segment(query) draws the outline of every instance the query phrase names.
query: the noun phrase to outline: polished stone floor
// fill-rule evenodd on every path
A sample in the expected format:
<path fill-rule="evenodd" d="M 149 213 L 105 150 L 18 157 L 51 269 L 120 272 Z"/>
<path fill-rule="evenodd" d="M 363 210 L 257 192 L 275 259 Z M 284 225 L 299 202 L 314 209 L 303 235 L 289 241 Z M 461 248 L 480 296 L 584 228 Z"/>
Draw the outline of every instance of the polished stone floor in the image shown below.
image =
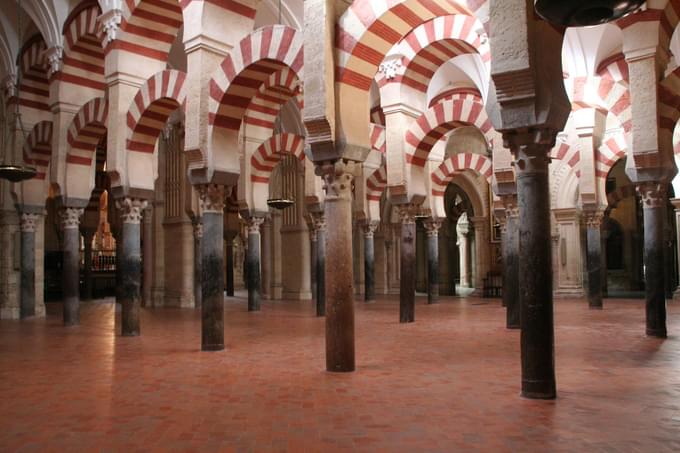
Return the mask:
<path fill-rule="evenodd" d="M 445 299 L 438 306 L 425 306 L 419 297 L 415 324 L 399 325 L 397 297 L 366 306 L 357 302 L 357 373 L 329 374 L 324 371 L 324 320 L 315 318 L 310 302 L 264 303 L 261 313 L 247 313 L 245 299 L 230 299 L 225 314 L 227 350 L 216 353 L 200 353 L 200 317 L 192 310 L 167 309 L 143 310 L 141 338 L 124 338 L 114 335 L 114 303 L 90 303 L 83 306 L 81 327 L 62 328 L 59 305 L 50 305 L 47 320 L 0 321 L 0 451 L 324 451 L 554 451 L 593 452 L 605 451 L 680 452 L 680 303 L 669 303 L 669 339 L 663 340 L 645 338 L 643 301 L 607 300 L 604 311 L 589 311 L 585 300 L 556 301 L 556 358 L 559 398 L 555 401 L 532 401 L 519 398 L 519 332 L 504 330 L 504 312 L 497 300 Z"/>

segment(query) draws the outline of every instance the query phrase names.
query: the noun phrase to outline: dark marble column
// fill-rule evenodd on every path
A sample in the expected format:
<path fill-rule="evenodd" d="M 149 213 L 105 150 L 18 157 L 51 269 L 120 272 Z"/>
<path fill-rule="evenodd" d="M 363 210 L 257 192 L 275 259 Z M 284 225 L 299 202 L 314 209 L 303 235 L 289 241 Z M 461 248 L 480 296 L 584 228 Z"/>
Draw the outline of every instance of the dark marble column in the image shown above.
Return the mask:
<path fill-rule="evenodd" d="M 63 321 L 65 326 L 79 325 L 79 317 L 80 299 L 79 295 L 80 271 L 80 234 L 79 227 L 80 219 L 83 213 L 83 208 L 66 207 L 60 210 L 61 223 L 63 235 L 63 257 L 62 280 L 63 310 Z"/>
<path fill-rule="evenodd" d="M 602 286 L 602 249 L 601 228 L 603 216 L 603 212 L 595 210 L 585 210 L 584 213 L 586 224 L 586 264 L 588 280 L 588 286 L 587 291 L 589 307 L 593 309 L 603 309 Z"/>
<path fill-rule="evenodd" d="M 326 194 L 324 211 L 327 223 L 328 240 L 326 244 L 325 274 L 326 316 L 326 360 L 327 370 L 331 372 L 350 372 L 355 370 L 354 304 L 353 283 L 352 236 L 352 196 L 353 164 L 346 164 L 341 161 L 321 164 L 317 168 L 317 173 L 323 177 Z"/>
<path fill-rule="evenodd" d="M 374 249 L 374 233 L 378 226 L 377 222 L 370 222 L 362 226 L 364 229 L 364 274 L 365 302 L 375 302 L 375 286 L 374 263 L 374 258 L 375 254 Z"/>
<path fill-rule="evenodd" d="M 503 303 L 506 308 L 506 328 L 511 329 L 520 329 L 520 323 L 519 274 L 519 238 L 518 231 L 519 211 L 516 195 L 506 195 L 501 197 L 505 210 L 505 221 L 502 247 L 503 263 Z"/>
<path fill-rule="evenodd" d="M 140 336 L 140 318 L 142 265 L 141 246 L 141 231 L 142 211 L 147 207 L 147 201 L 135 198 L 127 197 L 116 201 L 116 206 L 122 213 L 122 253 L 118 262 L 120 266 L 121 288 L 121 332 L 123 336 Z"/>
<path fill-rule="evenodd" d="M 234 281 L 234 255 L 233 240 L 229 240 L 231 241 L 227 241 L 226 248 L 226 295 L 229 297 L 234 297 L 234 292 L 235 288 Z"/>
<path fill-rule="evenodd" d="M 224 349 L 224 228 L 223 214 L 225 203 L 226 195 L 224 186 L 213 184 L 196 186 L 199 193 L 203 230 L 203 236 L 201 242 L 202 272 L 202 351 L 216 351 Z"/>
<path fill-rule="evenodd" d="M 93 297 L 92 265 L 92 242 L 95 232 L 95 231 L 88 229 L 84 229 L 82 232 L 84 239 L 84 274 L 83 278 L 84 282 L 82 299 L 86 300 L 91 300 Z"/>
<path fill-rule="evenodd" d="M 41 218 L 41 214 L 22 212 L 20 216 L 21 246 L 21 260 L 20 283 L 21 293 L 20 310 L 20 318 L 22 319 L 36 315 L 35 263 L 35 233 L 37 225 Z"/>
<path fill-rule="evenodd" d="M 427 232 L 427 261 L 428 289 L 428 304 L 434 304 L 438 302 L 439 296 L 439 246 L 438 233 L 442 225 L 441 219 L 429 218 L 424 221 L 424 226 Z"/>
<path fill-rule="evenodd" d="M 261 227 L 261 280 L 262 298 L 267 299 L 272 299 L 271 288 L 272 284 L 272 256 L 271 252 L 272 228 L 272 222 L 270 217 L 267 217 Z"/>
<path fill-rule="evenodd" d="M 202 265 L 201 244 L 203 233 L 203 225 L 200 217 L 194 217 L 192 224 L 194 237 L 194 295 L 195 303 L 194 308 L 201 309 L 202 301 Z"/>
<path fill-rule="evenodd" d="M 667 335 L 666 318 L 666 309 L 664 255 L 664 225 L 667 220 L 666 211 L 667 184 L 649 182 L 636 185 L 642 199 L 644 224 L 644 254 L 646 305 L 646 335 L 665 339 Z"/>
<path fill-rule="evenodd" d="M 555 134 L 547 130 L 538 130 L 531 134 L 520 134 L 505 136 L 515 157 L 515 165 L 519 211 L 519 267 L 521 346 L 522 378 L 522 396 L 529 398 L 544 399 L 552 399 L 556 397 L 552 276 L 551 228 L 550 219 L 549 155 L 555 140 Z"/>
<path fill-rule="evenodd" d="M 248 220 L 248 246 L 246 262 L 248 285 L 248 311 L 260 311 L 261 307 L 260 249 L 260 225 L 264 222 L 264 218 L 260 217 L 250 217 Z"/>
<path fill-rule="evenodd" d="M 153 225 L 152 220 L 153 210 L 151 205 L 149 204 L 143 213 L 143 254 L 142 258 L 143 266 L 143 289 L 142 306 L 149 307 L 153 305 L 152 300 L 152 293 L 153 257 L 153 243 L 152 239 L 153 233 Z"/>
<path fill-rule="evenodd" d="M 326 278 L 325 264 L 326 252 L 326 221 L 323 213 L 314 213 L 314 221 L 317 237 L 317 251 L 315 259 L 316 273 L 317 278 L 316 283 L 317 290 L 316 293 L 316 313 L 318 317 L 322 317 L 326 315 L 326 288 L 325 284 Z"/>
<path fill-rule="evenodd" d="M 316 228 L 313 219 L 308 223 L 309 236 L 310 238 L 310 276 L 311 286 L 312 300 L 316 307 L 317 295 L 317 267 L 316 265 L 318 250 L 317 246 L 318 242 L 318 237 Z"/>
<path fill-rule="evenodd" d="M 400 323 L 407 323 L 414 322 L 415 306 L 416 259 L 416 234 L 415 211 L 414 207 L 410 205 L 399 206 L 399 213 L 401 221 L 400 276 Z"/>

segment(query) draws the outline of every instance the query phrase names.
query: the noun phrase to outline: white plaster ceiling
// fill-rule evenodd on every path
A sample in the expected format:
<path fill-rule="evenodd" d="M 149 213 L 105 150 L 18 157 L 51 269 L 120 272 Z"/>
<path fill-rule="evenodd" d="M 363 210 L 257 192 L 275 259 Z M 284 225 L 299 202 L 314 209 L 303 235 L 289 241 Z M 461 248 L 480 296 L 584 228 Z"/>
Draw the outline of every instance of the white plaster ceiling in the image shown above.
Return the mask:
<path fill-rule="evenodd" d="M 480 56 L 476 54 L 468 54 L 456 57 L 450 60 L 440 67 L 435 73 L 428 87 L 427 98 L 428 103 L 438 94 L 451 89 L 463 87 L 475 88 L 479 90 L 485 100 L 488 90 L 489 76 L 483 63 Z"/>
<path fill-rule="evenodd" d="M 570 77 L 583 77 L 595 75 L 598 65 L 607 58 L 622 51 L 622 31 L 611 23 L 592 27 L 569 28 L 566 32 L 562 51 L 563 71 L 567 72 Z"/>
<path fill-rule="evenodd" d="M 304 5 L 303 0 L 280 0 L 281 10 L 281 23 L 297 29 L 302 29 L 303 25 Z M 279 0 L 262 0 L 256 14 L 254 27 L 259 28 L 263 26 L 279 23 Z"/>

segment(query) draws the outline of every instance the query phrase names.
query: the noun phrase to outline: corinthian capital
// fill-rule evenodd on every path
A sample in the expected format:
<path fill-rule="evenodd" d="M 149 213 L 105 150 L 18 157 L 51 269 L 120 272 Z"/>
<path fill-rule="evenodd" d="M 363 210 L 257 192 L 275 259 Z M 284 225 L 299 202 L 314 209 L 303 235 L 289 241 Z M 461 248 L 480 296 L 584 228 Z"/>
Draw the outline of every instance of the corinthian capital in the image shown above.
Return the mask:
<path fill-rule="evenodd" d="M 264 217 L 251 217 L 247 219 L 247 224 L 248 234 L 259 234 L 260 230 L 260 226 L 264 223 Z"/>
<path fill-rule="evenodd" d="M 224 209 L 227 192 L 225 186 L 214 184 L 204 184 L 202 185 L 198 185 L 197 188 L 199 195 L 200 207 L 201 213 L 211 212 L 214 213 L 222 213 Z"/>
<path fill-rule="evenodd" d="M 346 163 L 341 160 L 331 162 L 324 162 L 318 165 L 315 170 L 316 174 L 324 179 L 324 188 L 327 200 L 340 199 L 351 199 L 352 193 L 352 186 L 353 176 L 352 172 L 353 168 L 353 163 Z"/>
<path fill-rule="evenodd" d="M 22 233 L 35 233 L 37 227 L 37 223 L 40 216 L 40 214 L 34 213 L 20 213 L 20 229 Z"/>
<path fill-rule="evenodd" d="M 123 223 L 132 224 L 138 224 L 142 221 L 143 210 L 147 208 L 148 201 L 137 198 L 126 197 L 122 199 L 116 200 L 116 208 L 121 211 L 121 218 Z"/>
<path fill-rule="evenodd" d="M 642 199 L 643 204 L 643 208 L 658 208 L 663 206 L 666 202 L 668 184 L 659 182 L 645 182 L 637 185 L 637 190 Z"/>
<path fill-rule="evenodd" d="M 48 63 L 47 73 L 49 79 L 52 75 L 61 70 L 63 65 L 63 47 L 59 46 L 53 46 L 45 51 L 45 56 Z"/>
<path fill-rule="evenodd" d="M 64 230 L 69 229 L 75 229 L 79 228 L 80 220 L 84 210 L 83 208 L 64 207 L 66 208 L 61 209 L 59 215 L 60 215 L 61 225 Z"/>
<path fill-rule="evenodd" d="M 122 20 L 122 10 L 117 8 L 112 8 L 101 15 L 97 18 L 102 38 L 102 47 L 106 47 L 110 42 L 116 39 Z"/>

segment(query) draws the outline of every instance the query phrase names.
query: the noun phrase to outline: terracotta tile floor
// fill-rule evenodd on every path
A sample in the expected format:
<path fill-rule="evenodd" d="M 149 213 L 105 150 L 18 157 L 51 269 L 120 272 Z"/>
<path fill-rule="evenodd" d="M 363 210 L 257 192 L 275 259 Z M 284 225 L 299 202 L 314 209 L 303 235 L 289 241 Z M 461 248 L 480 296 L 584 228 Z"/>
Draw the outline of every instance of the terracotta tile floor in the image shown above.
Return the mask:
<path fill-rule="evenodd" d="M 504 330 L 504 312 L 497 301 L 446 299 L 438 306 L 426 306 L 420 297 L 415 325 L 398 325 L 398 305 L 395 298 L 367 306 L 357 303 L 357 373 L 329 374 L 324 371 L 323 320 L 314 317 L 311 302 L 264 303 L 262 313 L 247 313 L 244 299 L 229 301 L 226 313 L 227 351 L 216 353 L 199 353 L 200 325 L 199 314 L 191 310 L 163 309 L 143 310 L 141 338 L 123 338 L 114 335 L 114 305 L 110 303 L 83 304 L 81 327 L 62 328 L 59 305 L 50 306 L 48 320 L 0 321 L 0 451 L 320 451 L 349 450 L 376 451 L 636 451 L 647 452 L 680 451 L 680 303 L 669 304 L 669 330 L 673 336 L 664 341 L 643 337 L 643 301 L 606 301 L 605 311 L 589 311 L 584 301 L 556 301 L 558 400 L 552 402 L 530 401 L 519 398 L 519 332 Z"/>

